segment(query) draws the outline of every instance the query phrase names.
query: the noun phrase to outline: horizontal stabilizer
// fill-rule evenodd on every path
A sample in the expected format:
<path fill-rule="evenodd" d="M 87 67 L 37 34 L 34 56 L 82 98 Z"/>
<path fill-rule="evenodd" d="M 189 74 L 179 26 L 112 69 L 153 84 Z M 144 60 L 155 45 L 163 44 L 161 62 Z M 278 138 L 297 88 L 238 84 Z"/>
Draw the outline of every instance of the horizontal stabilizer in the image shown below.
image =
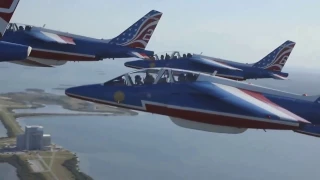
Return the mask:
<path fill-rule="evenodd" d="M 32 48 L 28 46 L 17 44 L 0 41 L 0 61 L 15 61 L 24 60 L 30 55 Z"/>
<path fill-rule="evenodd" d="M 133 52 L 129 52 L 128 55 L 130 55 L 130 56 L 139 58 L 144 59 L 149 59 L 149 58 L 145 53 Z"/>
<path fill-rule="evenodd" d="M 271 73 L 269 73 L 271 77 L 277 80 L 288 80 L 288 78 L 286 77 L 284 77 L 280 75 L 273 73 L 269 72 Z"/>
<path fill-rule="evenodd" d="M 26 33 L 37 39 L 45 42 L 49 42 L 61 44 L 67 44 L 76 45 L 72 38 L 56 34 L 47 32 L 39 31 L 31 31 L 27 32 L 26 30 Z"/>
<path fill-rule="evenodd" d="M 305 125 L 300 129 L 299 130 L 295 130 L 295 132 L 307 135 L 318 137 L 320 137 L 320 125 L 307 124 Z"/>
<path fill-rule="evenodd" d="M 216 61 L 207 59 L 198 55 L 194 55 L 189 59 L 192 60 L 194 62 L 207 65 L 212 67 L 215 68 L 229 69 L 232 70 L 242 71 L 242 69 L 240 69 L 230 66 L 226 64 L 221 63 Z"/>

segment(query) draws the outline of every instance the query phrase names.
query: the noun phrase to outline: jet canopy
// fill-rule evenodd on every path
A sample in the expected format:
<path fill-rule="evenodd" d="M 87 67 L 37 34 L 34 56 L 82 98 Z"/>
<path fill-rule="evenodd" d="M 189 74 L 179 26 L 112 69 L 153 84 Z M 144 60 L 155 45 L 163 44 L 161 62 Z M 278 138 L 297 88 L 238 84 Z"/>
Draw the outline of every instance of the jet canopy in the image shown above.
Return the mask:
<path fill-rule="evenodd" d="M 24 24 L 16 23 L 9 23 L 7 27 L 7 30 L 10 31 L 16 31 L 20 30 L 25 31 L 23 30 L 29 31 L 31 30 L 33 26 Z"/>
<path fill-rule="evenodd" d="M 196 72 L 179 69 L 161 68 L 148 68 L 146 69 L 142 69 L 138 70 L 128 73 L 124 74 L 104 83 L 105 86 L 128 86 L 145 85 L 152 84 L 171 83 L 192 82 L 197 81 L 198 78 L 200 74 L 200 72 Z"/>
<path fill-rule="evenodd" d="M 174 59 L 187 58 L 187 57 L 191 58 L 193 54 L 187 52 L 175 51 L 166 51 L 164 52 L 156 53 L 155 55 L 151 57 L 154 60 L 165 60 Z"/>

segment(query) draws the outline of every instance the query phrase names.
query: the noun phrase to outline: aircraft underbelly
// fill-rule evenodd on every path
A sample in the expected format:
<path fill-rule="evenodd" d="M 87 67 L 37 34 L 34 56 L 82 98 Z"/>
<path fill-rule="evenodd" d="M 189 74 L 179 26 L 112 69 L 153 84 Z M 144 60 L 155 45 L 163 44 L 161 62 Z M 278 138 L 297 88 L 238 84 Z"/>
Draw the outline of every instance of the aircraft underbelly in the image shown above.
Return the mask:
<path fill-rule="evenodd" d="M 62 61 L 47 59 L 42 59 L 38 58 L 28 57 L 28 59 L 21 61 L 10 61 L 10 63 L 26 66 L 39 67 L 51 67 L 63 65 L 67 63 L 67 61 Z"/>
<path fill-rule="evenodd" d="M 67 63 L 67 61 L 59 60 L 45 59 L 39 58 L 29 57 L 28 59 L 32 61 L 33 61 L 43 64 L 53 66 L 58 66 L 63 65 Z"/>
<path fill-rule="evenodd" d="M 273 129 L 292 130 L 297 129 L 300 123 L 296 122 L 276 121 L 265 118 L 261 118 L 253 116 L 246 115 L 242 115 L 238 113 L 230 113 L 224 112 L 220 110 L 209 110 L 197 109 L 189 107 L 179 106 L 164 104 L 160 105 L 158 104 L 154 104 L 150 102 L 146 102 L 145 105 L 148 112 L 160 114 L 165 115 L 171 117 L 179 118 L 183 120 L 210 125 L 216 125 L 229 127 L 242 128 L 247 129 L 245 128 L 262 129 Z"/>
<path fill-rule="evenodd" d="M 223 126 L 217 125 L 209 124 L 198 122 L 188 120 L 179 118 L 171 117 L 170 116 L 171 121 L 178 126 L 185 128 L 203 131 L 210 132 L 218 133 L 235 134 L 239 134 L 244 132 L 248 129 L 246 128 L 239 128 L 227 126 Z"/>

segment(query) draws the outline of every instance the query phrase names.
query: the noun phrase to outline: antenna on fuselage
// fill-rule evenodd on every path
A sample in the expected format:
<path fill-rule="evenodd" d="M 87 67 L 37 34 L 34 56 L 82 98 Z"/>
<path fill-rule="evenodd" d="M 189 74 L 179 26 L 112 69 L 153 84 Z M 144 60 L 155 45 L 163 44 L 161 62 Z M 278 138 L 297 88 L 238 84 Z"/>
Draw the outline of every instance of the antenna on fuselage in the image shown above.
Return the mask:
<path fill-rule="evenodd" d="M 46 25 L 45 23 L 43 26 L 43 29 Z"/>
<path fill-rule="evenodd" d="M 217 70 L 215 70 L 212 75 L 212 76 L 216 76 L 217 72 Z"/>

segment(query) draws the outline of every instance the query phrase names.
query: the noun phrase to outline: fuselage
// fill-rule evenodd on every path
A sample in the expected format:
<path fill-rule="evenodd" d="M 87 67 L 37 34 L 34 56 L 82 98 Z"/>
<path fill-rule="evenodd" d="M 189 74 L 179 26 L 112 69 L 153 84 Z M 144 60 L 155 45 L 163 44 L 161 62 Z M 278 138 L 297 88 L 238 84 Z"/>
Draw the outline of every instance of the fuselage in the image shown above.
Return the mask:
<path fill-rule="evenodd" d="M 76 87 L 67 89 L 66 94 L 72 97 L 99 103 L 132 109 L 170 116 L 170 117 L 208 124 L 244 128 L 271 129 L 294 129 L 299 127 L 299 124 L 290 125 L 271 122 L 269 123 L 257 121 L 252 121 L 249 119 L 238 117 L 247 117 L 250 115 L 246 111 L 238 108 L 234 108 L 229 104 L 218 98 L 213 97 L 205 93 L 200 92 L 194 89 L 193 86 L 202 85 L 214 86 L 218 84 L 234 87 L 243 90 L 259 93 L 273 103 L 278 105 L 314 124 L 320 124 L 320 105 L 319 96 L 305 96 L 298 94 L 291 93 L 250 84 L 243 82 L 239 82 L 223 78 L 200 74 L 196 80 L 192 82 L 182 82 L 160 83 L 160 79 L 154 84 L 143 85 L 117 84 L 112 84 L 114 80 L 109 81 L 103 84 L 96 84 Z M 123 76 L 132 76 L 129 74 Z"/>
<path fill-rule="evenodd" d="M 109 40 L 105 40 L 92 38 L 84 36 L 77 35 L 38 27 L 33 27 L 29 30 L 22 30 L 9 28 L 6 33 L 0 41 L 4 41 L 30 46 L 32 47 L 32 51 L 29 57 L 30 60 L 39 62 L 40 63 L 45 62 L 56 61 L 56 64 L 53 63 L 53 65 L 59 65 L 63 64 L 68 61 L 94 61 L 101 60 L 107 58 L 123 58 L 132 57 L 127 53 L 134 50 L 136 52 L 142 52 L 149 55 L 153 55 L 153 51 L 147 51 L 142 49 L 134 48 L 112 44 L 109 44 Z M 40 34 L 40 30 L 42 32 L 48 32 L 53 34 L 63 36 L 67 42 L 69 40 L 74 42 L 74 44 L 64 44 L 53 42 L 46 42 L 36 38 L 31 33 L 36 33 Z M 19 63 L 24 63 L 22 62 L 16 62 Z"/>
<path fill-rule="evenodd" d="M 219 68 L 205 64 L 197 63 L 192 61 L 188 58 L 178 58 L 180 59 L 157 60 L 140 60 L 125 62 L 125 66 L 137 69 L 141 68 L 160 67 L 176 68 L 180 69 L 184 69 L 192 71 L 197 71 L 211 74 L 217 71 L 217 76 L 224 77 L 231 79 L 238 80 L 254 79 L 271 78 L 270 73 L 271 71 L 260 68 L 254 67 L 250 64 L 245 64 L 231 61 L 219 60 L 222 64 L 226 64 L 228 65 L 243 70 L 241 71 L 237 71 L 221 68 Z M 288 77 L 288 73 L 272 71 L 272 73 L 280 75 L 284 77 Z"/>

